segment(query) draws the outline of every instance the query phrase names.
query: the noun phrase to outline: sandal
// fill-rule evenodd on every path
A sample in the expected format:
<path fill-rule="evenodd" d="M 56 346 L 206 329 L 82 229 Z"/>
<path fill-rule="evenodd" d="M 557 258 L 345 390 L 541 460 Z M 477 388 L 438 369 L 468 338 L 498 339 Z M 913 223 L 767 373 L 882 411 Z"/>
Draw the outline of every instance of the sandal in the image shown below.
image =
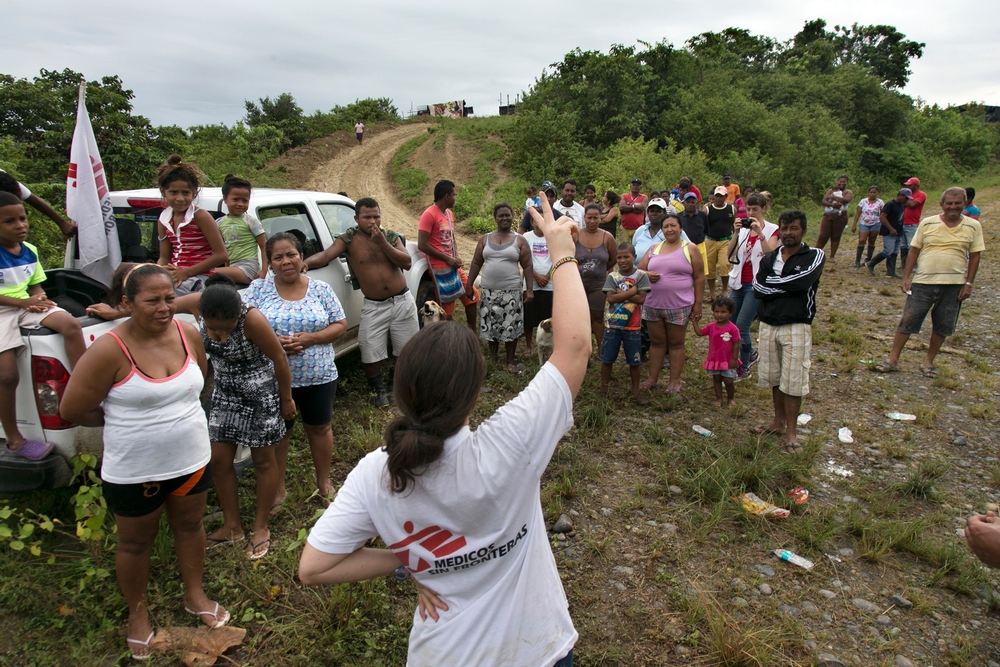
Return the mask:
<path fill-rule="evenodd" d="M 874 365 L 873 368 L 876 372 L 885 373 L 899 372 L 898 366 L 893 365 L 886 362 L 881 362 Z"/>
<path fill-rule="evenodd" d="M 781 450 L 782 453 L 790 455 L 796 455 L 801 454 L 805 451 L 802 446 L 796 443 L 794 444 L 787 444 L 782 447 Z"/>
<path fill-rule="evenodd" d="M 231 616 L 228 610 L 225 610 L 224 615 L 220 621 L 218 614 L 220 606 L 217 602 L 213 602 L 215 606 L 213 611 L 195 611 L 185 606 L 184 610 L 189 614 L 196 616 L 200 618 L 206 615 L 211 616 L 214 620 L 213 624 L 205 624 L 211 628 L 219 628 L 225 626 L 228 621 L 230 620 Z M 205 622 L 203 618 L 201 622 Z"/>
<path fill-rule="evenodd" d="M 132 660 L 139 661 L 149 660 L 152 656 L 152 652 L 150 649 L 150 644 L 154 637 L 154 631 L 151 630 L 149 635 L 145 641 L 136 639 L 126 638 L 127 645 L 136 645 L 144 648 L 147 652 L 142 655 L 137 655 L 136 652 L 130 649 L 130 656 Z"/>
<path fill-rule="evenodd" d="M 928 367 L 922 366 L 920 371 L 923 376 L 927 378 L 936 378 L 938 375 L 938 370 L 934 367 Z"/>
<path fill-rule="evenodd" d="M 648 380 L 640 383 L 640 388 L 649 391 L 656 387 L 656 382 L 651 382 Z"/>
<path fill-rule="evenodd" d="M 269 538 L 255 544 L 251 540 L 251 550 L 249 556 L 249 560 L 258 560 L 264 558 L 268 553 L 270 540 Z M 257 554 L 256 550 L 261 546 L 265 546 L 263 552 Z"/>

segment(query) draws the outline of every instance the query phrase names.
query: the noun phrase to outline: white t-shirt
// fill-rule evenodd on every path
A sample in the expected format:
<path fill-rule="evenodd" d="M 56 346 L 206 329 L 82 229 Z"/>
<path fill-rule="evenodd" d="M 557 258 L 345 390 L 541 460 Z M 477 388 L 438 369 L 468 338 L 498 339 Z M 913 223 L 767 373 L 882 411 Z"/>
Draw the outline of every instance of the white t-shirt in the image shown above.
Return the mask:
<path fill-rule="evenodd" d="M 551 667 L 572 649 L 578 637 L 568 611 L 568 604 L 548 541 L 540 501 L 540 479 L 561 436 L 572 426 L 572 397 L 561 372 L 547 362 L 525 389 L 473 432 L 467 426 L 445 441 L 443 455 L 402 494 L 391 493 L 386 468 L 387 454 L 380 448 L 361 460 L 309 535 L 308 543 L 324 553 L 349 554 L 361 547 L 368 539 L 379 536 L 420 582 L 433 589 L 449 606 L 437 622 L 421 619 L 415 610 L 409 645 L 407 667 L 518 665 L 536 667 Z"/>
<path fill-rule="evenodd" d="M 20 189 L 20 196 L 23 201 L 29 198 L 32 194 L 30 190 L 26 186 L 19 182 L 18 181 L 18 185 Z M 0 169 L 0 173 L 6 173 L 5 170 Z"/>
<path fill-rule="evenodd" d="M 356 133 L 362 133 L 365 127 L 364 124 L 359 122 L 355 126 Z"/>
<path fill-rule="evenodd" d="M 553 204 L 553 208 L 572 218 L 578 225 L 581 229 L 585 226 L 584 219 L 585 210 L 583 206 L 575 201 L 569 206 L 563 205 L 561 198 Z"/>
<path fill-rule="evenodd" d="M 542 275 L 547 275 L 551 269 L 552 264 L 546 239 L 533 230 L 523 235 L 529 246 L 531 254 L 533 272 Z M 539 286 L 537 282 L 533 280 L 533 290 L 553 291 L 553 284 L 551 280 L 543 287 Z"/>

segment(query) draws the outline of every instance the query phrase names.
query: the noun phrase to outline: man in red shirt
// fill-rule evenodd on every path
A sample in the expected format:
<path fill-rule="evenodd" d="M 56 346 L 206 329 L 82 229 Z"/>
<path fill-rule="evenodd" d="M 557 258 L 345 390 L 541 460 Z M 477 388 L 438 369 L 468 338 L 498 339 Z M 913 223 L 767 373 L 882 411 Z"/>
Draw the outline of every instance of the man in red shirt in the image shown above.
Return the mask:
<path fill-rule="evenodd" d="M 637 177 L 631 180 L 630 192 L 623 195 L 619 209 L 621 213 L 621 225 L 619 231 L 618 242 L 631 242 L 631 238 L 637 229 L 645 223 L 645 211 L 649 198 L 641 193 L 642 180 Z"/>
<path fill-rule="evenodd" d="M 437 280 L 450 269 L 456 269 L 463 287 L 467 286 L 468 278 L 462 267 L 464 263 L 457 255 L 457 246 L 455 241 L 454 216 L 451 210 L 456 198 L 456 190 L 453 181 L 443 180 L 435 184 L 434 193 L 435 203 L 426 209 L 420 218 L 418 229 L 418 249 L 426 255 Z M 473 298 L 466 297 L 464 289 L 460 298 L 465 308 L 468 326 L 478 333 L 477 309 L 476 305 L 480 299 L 478 291 L 473 286 Z M 456 299 L 441 304 L 449 320 L 453 317 Z"/>
<path fill-rule="evenodd" d="M 916 233 L 917 228 L 922 218 L 922 213 L 927 197 L 926 193 L 920 190 L 920 180 L 916 177 L 910 177 L 903 185 L 911 190 L 912 194 L 910 199 L 906 202 L 903 217 L 903 232 L 901 242 L 900 261 L 905 268 L 910 244 Z"/>

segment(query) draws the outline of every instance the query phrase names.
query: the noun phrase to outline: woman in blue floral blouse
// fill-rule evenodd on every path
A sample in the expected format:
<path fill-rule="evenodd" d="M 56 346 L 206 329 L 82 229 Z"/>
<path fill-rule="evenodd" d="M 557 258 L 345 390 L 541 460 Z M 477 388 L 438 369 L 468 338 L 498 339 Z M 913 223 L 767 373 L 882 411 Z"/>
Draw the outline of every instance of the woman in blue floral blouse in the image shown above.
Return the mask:
<path fill-rule="evenodd" d="M 334 291 L 328 284 L 311 279 L 302 273 L 304 262 L 301 243 L 295 236 L 288 233 L 277 233 L 269 239 L 266 245 L 267 256 L 273 275 L 253 281 L 243 296 L 245 303 L 258 309 L 266 318 L 278 336 L 288 356 L 292 377 L 292 396 L 302 420 L 313 458 L 319 495 L 328 503 L 335 491 L 329 479 L 333 442 L 331 426 L 332 410 L 338 376 L 333 345 L 346 331 L 345 313 Z M 294 422 L 286 422 L 286 433 L 275 451 L 281 482 L 274 503 L 280 506 L 287 494 L 284 483 L 290 432 Z"/>

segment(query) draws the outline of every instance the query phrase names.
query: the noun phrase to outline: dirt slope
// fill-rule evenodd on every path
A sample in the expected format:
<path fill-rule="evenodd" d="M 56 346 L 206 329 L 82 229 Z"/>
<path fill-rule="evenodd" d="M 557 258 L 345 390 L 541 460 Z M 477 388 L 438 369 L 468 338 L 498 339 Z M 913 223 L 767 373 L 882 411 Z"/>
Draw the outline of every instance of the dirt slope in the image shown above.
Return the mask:
<path fill-rule="evenodd" d="M 408 140 L 426 131 L 426 124 L 405 124 L 397 128 L 385 131 L 365 142 L 362 146 L 344 151 L 326 163 L 316 168 L 305 188 L 331 192 L 345 191 L 354 200 L 370 195 L 380 203 L 383 227 L 403 233 L 409 240 L 417 240 L 418 216 L 396 197 L 389 170 L 391 161 L 399 147 Z M 475 249 L 475 241 L 459 235 L 457 239 L 459 253 L 468 267 Z"/>

